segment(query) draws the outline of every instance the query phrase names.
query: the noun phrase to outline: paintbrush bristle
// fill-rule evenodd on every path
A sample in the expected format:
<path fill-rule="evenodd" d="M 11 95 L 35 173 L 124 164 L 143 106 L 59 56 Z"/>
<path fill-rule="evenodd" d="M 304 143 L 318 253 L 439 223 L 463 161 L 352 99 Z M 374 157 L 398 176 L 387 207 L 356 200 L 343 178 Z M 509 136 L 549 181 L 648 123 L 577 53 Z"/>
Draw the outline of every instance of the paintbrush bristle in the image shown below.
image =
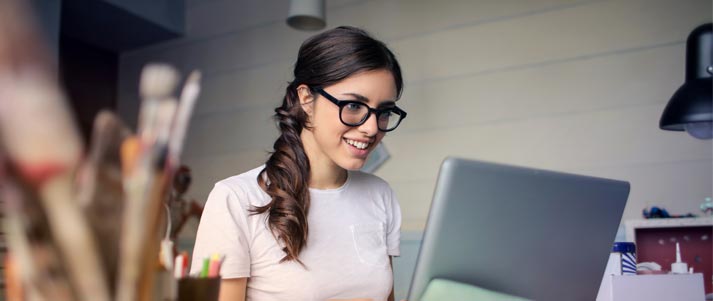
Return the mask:
<path fill-rule="evenodd" d="M 187 82 L 199 83 L 202 77 L 202 73 L 200 71 L 196 70 L 193 70 L 189 75 L 187 79 Z"/>
<path fill-rule="evenodd" d="M 168 142 L 171 131 L 171 126 L 175 116 L 177 107 L 178 107 L 176 99 L 170 99 L 165 101 L 160 102 L 157 109 L 156 122 L 156 138 L 157 143 L 164 144 L 161 146 L 165 146 Z"/>
<path fill-rule="evenodd" d="M 201 89 L 200 85 L 201 75 L 200 71 L 194 70 L 196 71 L 191 72 L 184 86 L 180 96 L 180 101 L 174 122 L 173 130 L 169 142 L 169 164 L 176 168 L 179 163 L 180 155 L 185 136 L 190 118 L 192 112 Z"/>
<path fill-rule="evenodd" d="M 172 66 L 164 64 L 157 64 L 155 63 L 146 65 L 142 70 L 139 89 L 142 97 L 147 98 L 163 98 L 173 93 L 179 81 L 179 72 Z"/>

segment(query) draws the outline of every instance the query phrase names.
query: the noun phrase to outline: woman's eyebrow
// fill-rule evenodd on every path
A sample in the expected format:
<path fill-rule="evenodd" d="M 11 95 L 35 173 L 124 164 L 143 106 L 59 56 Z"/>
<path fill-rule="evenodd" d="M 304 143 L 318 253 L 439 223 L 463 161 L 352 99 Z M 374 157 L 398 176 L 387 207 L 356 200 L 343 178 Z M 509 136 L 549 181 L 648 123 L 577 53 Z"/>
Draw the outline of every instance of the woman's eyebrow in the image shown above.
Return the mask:
<path fill-rule="evenodd" d="M 352 97 L 356 100 L 362 102 L 367 103 L 369 102 L 369 98 L 366 97 L 357 93 L 340 93 L 343 95 L 347 95 Z M 383 107 L 385 105 L 391 105 L 395 104 L 395 101 L 393 100 L 386 100 L 379 104 L 379 107 Z"/>
<path fill-rule="evenodd" d="M 362 95 L 355 93 L 342 93 L 342 95 L 348 95 L 354 97 L 357 101 L 364 102 L 369 102 L 369 99 L 366 97 Z"/>
<path fill-rule="evenodd" d="M 397 106 L 395 101 L 388 100 L 381 103 L 376 107 L 381 108 L 389 107 L 389 108 Z"/>

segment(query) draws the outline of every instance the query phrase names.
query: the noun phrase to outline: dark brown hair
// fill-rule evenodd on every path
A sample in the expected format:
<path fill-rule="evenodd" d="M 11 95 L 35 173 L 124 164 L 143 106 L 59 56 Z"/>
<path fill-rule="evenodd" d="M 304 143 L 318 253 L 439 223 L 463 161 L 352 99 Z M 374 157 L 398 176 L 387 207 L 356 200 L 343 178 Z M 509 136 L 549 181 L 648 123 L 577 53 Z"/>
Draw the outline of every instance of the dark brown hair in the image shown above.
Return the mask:
<path fill-rule="evenodd" d="M 381 42 L 371 37 L 363 30 L 352 27 L 342 26 L 318 34 L 305 41 L 300 47 L 297 61 L 294 68 L 294 80 L 288 84 L 282 105 L 276 108 L 274 117 L 277 122 L 281 134 L 274 143 L 274 149 L 257 179 L 260 186 L 273 199 L 266 206 L 252 208 L 253 213 L 258 214 L 268 212 L 267 221 L 273 233 L 281 244 L 286 255 L 281 262 L 293 260 L 301 263 L 298 256 L 306 245 L 308 234 L 307 218 L 310 205 L 309 183 L 310 175 L 310 164 L 302 143 L 300 135 L 307 123 L 307 116 L 301 107 L 296 88 L 303 84 L 312 88 L 329 86 L 359 72 L 384 69 L 392 72 L 397 90 L 397 95 L 401 94 L 403 83 L 400 67 L 393 53 Z"/>

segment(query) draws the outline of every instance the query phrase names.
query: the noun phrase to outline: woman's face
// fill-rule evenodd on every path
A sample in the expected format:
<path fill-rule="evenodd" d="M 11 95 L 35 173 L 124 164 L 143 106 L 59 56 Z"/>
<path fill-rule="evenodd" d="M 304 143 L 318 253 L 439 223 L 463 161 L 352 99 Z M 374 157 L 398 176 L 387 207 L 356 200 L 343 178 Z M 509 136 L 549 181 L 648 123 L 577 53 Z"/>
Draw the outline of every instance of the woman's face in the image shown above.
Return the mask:
<path fill-rule="evenodd" d="M 309 124 L 312 128 L 306 130 L 312 134 L 314 149 L 307 152 L 319 157 L 310 159 L 310 161 L 327 159 L 343 169 L 354 170 L 360 169 L 365 163 L 368 155 L 386 134 L 378 129 L 375 114 L 370 114 L 366 122 L 358 126 L 347 126 L 340 121 L 340 111 L 338 106 L 317 92 L 312 92 L 311 96 L 303 97 L 307 90 L 305 86 L 298 90 L 303 103 L 303 107 L 310 117 Z M 325 92 L 342 101 L 360 101 L 372 108 L 380 108 L 394 106 L 397 95 L 396 87 L 392 73 L 386 70 L 374 70 L 355 74 L 335 84 L 322 88 Z M 305 148 L 309 144 L 305 141 Z"/>

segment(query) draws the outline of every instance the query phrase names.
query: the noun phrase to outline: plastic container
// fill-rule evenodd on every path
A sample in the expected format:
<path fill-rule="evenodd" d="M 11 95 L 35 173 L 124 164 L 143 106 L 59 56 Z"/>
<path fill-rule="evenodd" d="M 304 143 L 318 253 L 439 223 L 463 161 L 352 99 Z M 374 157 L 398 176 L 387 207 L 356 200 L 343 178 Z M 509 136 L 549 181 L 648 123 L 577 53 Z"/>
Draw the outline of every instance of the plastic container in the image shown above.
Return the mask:
<path fill-rule="evenodd" d="M 621 275 L 636 275 L 637 271 L 636 264 L 637 264 L 636 257 L 636 245 L 632 242 L 615 242 L 613 246 L 612 251 L 610 255 L 610 261 L 613 265 L 613 269 L 612 274 Z"/>

